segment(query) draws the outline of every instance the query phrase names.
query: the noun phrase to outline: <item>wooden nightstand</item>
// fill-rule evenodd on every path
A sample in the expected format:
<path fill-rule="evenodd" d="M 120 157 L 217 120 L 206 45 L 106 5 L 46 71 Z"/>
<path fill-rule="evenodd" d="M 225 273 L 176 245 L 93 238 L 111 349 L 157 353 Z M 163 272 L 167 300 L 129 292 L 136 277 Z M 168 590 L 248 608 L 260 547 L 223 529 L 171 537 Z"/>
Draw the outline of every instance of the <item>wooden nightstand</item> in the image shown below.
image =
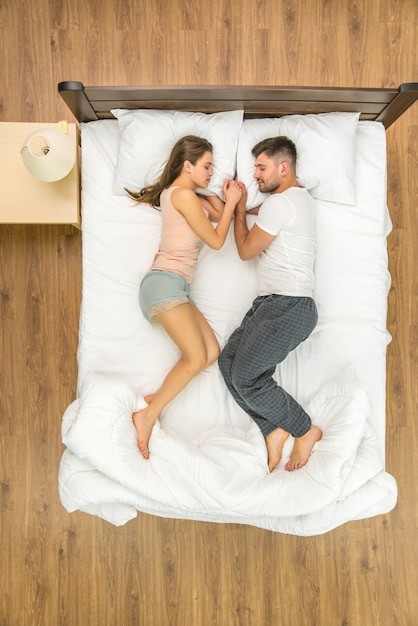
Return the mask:
<path fill-rule="evenodd" d="M 57 124 L 0 122 L 0 223 L 33 224 L 71 224 L 80 229 L 80 190 L 79 149 L 75 150 L 77 155 L 75 164 L 72 170 L 64 179 L 54 182 L 44 182 L 37 179 L 28 172 L 24 165 L 20 152 L 23 143 L 27 136 L 40 129 L 50 127 L 57 128 Z M 75 124 L 68 124 L 68 134 L 78 147 L 79 131 Z"/>

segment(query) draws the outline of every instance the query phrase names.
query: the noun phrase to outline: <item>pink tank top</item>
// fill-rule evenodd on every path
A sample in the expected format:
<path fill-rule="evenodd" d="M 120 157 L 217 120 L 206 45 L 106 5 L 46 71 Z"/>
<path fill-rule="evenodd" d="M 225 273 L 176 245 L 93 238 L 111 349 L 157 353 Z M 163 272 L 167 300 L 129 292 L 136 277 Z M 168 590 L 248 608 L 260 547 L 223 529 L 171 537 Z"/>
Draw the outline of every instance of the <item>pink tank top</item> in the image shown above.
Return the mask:
<path fill-rule="evenodd" d="M 192 281 L 197 261 L 201 240 L 195 233 L 188 224 L 186 220 L 173 206 L 171 200 L 171 194 L 176 187 L 170 187 L 162 192 L 160 198 L 160 204 L 162 215 L 162 223 L 161 238 L 159 250 L 155 258 L 151 269 L 174 272 L 184 277 L 189 285 Z"/>

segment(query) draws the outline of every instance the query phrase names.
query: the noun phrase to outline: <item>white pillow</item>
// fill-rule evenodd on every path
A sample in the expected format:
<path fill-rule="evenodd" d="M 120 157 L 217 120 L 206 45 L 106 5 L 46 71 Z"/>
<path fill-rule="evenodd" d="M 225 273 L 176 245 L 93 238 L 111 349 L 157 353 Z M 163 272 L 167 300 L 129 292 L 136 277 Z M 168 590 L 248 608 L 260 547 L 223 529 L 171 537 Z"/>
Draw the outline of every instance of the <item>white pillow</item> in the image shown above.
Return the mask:
<path fill-rule="evenodd" d="M 120 145 L 112 189 L 114 194 L 125 194 L 125 188 L 136 191 L 155 182 L 161 173 L 173 147 L 177 140 L 186 135 L 195 135 L 205 138 L 213 144 L 213 152 L 214 172 L 209 187 L 198 192 L 208 195 L 216 195 L 224 199 L 223 188 L 225 180 L 234 178 L 236 169 L 236 157 L 238 138 L 243 119 L 243 111 L 239 110 L 210 114 L 174 111 L 113 109 L 112 113 L 118 120 Z"/>
<path fill-rule="evenodd" d="M 239 138 L 237 157 L 237 171 L 238 179 L 245 183 L 248 190 L 248 208 L 252 208 L 260 204 L 267 196 L 258 190 L 258 186 L 253 176 L 255 161 L 251 151 L 258 142 L 269 137 L 284 135 L 293 140 L 298 150 L 297 175 L 300 184 L 308 189 L 314 198 L 351 205 L 355 205 L 354 181 L 356 135 L 359 113 L 337 112 L 333 113 L 284 116 L 279 118 L 249 119 L 244 121 Z"/>

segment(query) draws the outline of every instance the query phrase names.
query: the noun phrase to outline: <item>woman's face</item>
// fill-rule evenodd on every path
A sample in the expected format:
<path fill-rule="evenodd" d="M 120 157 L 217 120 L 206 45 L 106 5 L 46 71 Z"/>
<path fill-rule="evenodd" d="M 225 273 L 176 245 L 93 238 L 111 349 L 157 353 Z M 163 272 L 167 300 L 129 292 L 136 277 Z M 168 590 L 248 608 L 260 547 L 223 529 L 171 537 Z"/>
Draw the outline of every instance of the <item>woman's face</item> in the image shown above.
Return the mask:
<path fill-rule="evenodd" d="M 210 181 L 213 174 L 212 153 L 207 150 L 202 156 L 195 164 L 191 164 L 191 169 L 190 171 L 193 182 L 196 187 L 205 188 L 208 186 Z"/>

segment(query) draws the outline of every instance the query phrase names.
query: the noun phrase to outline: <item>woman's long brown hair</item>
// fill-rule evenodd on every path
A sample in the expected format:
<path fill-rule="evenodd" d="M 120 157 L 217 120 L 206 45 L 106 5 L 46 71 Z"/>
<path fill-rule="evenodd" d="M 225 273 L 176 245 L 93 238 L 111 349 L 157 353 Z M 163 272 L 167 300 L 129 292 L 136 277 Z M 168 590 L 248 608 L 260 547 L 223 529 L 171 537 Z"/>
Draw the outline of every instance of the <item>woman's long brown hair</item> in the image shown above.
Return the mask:
<path fill-rule="evenodd" d="M 188 135 L 177 141 L 172 150 L 166 165 L 162 173 L 158 179 L 154 184 L 147 186 L 136 192 L 126 189 L 128 195 L 139 203 L 147 203 L 155 207 L 160 207 L 160 196 L 163 190 L 171 186 L 174 181 L 181 173 L 185 161 L 189 161 L 194 165 L 202 157 L 205 152 L 213 152 L 212 144 L 206 139 L 191 135 Z"/>

